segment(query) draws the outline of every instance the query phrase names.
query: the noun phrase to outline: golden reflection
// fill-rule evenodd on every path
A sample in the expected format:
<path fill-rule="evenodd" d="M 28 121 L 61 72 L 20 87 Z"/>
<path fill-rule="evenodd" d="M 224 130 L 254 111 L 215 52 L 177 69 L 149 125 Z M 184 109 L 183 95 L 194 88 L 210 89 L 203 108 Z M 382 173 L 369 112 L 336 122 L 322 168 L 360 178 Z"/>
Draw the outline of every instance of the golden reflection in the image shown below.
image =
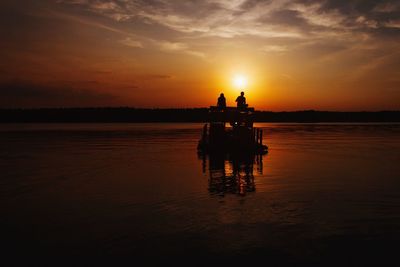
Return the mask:
<path fill-rule="evenodd" d="M 211 154 L 201 154 L 203 170 L 204 175 L 208 170 L 209 178 L 208 189 L 211 195 L 225 196 L 227 194 L 235 194 L 243 196 L 250 192 L 254 192 L 256 190 L 254 172 L 256 175 L 262 175 L 263 171 L 263 155 L 253 154 L 234 154 L 215 153 Z"/>

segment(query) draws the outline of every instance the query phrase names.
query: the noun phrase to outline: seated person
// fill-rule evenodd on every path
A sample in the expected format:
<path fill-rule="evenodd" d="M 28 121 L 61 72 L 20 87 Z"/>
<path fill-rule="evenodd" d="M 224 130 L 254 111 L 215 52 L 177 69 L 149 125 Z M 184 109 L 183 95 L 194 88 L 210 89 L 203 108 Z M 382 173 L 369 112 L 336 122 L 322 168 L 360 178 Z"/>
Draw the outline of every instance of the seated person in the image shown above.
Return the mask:
<path fill-rule="evenodd" d="M 240 108 L 245 108 L 249 105 L 246 104 L 246 98 L 244 96 L 244 92 L 241 92 L 241 95 L 237 97 L 236 101 L 237 103 L 237 107 Z"/>
<path fill-rule="evenodd" d="M 217 107 L 221 109 L 225 109 L 226 107 L 226 100 L 223 93 L 221 93 L 219 99 L 218 97 Z"/>

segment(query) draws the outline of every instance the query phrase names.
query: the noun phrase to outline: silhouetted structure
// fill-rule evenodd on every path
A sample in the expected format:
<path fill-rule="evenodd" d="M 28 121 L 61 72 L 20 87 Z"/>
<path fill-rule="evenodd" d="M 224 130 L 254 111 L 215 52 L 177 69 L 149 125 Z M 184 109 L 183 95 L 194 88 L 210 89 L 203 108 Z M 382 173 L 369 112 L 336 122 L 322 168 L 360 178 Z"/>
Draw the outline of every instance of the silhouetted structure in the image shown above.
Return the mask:
<path fill-rule="evenodd" d="M 263 155 L 257 155 L 253 153 L 236 153 L 232 154 L 220 153 L 212 153 L 210 154 L 198 154 L 202 157 L 203 163 L 203 173 L 209 173 L 209 185 L 208 189 L 211 194 L 221 196 L 228 194 L 232 194 L 245 195 L 246 193 L 253 192 L 256 190 L 254 178 L 254 171 L 261 175 L 263 171 L 262 166 L 263 164 L 262 159 Z"/>
<path fill-rule="evenodd" d="M 105 122 L 109 123 L 114 122 L 207 122 L 209 119 L 209 108 L 163 109 L 149 109 L 125 107 L 100 107 L 98 108 L 46 108 L 24 109 L 20 108 L 16 109 L 0 109 L 0 123 L 31 123 L 35 122 L 50 123 L 55 123 L 64 122 L 68 123 L 83 122 Z M 303 111 L 282 112 L 260 111 L 253 111 L 254 122 L 297 122 L 301 123 L 305 122 L 309 123 L 314 122 L 400 122 L 400 111 L 359 112 L 339 112 L 323 111 L 305 110 Z"/>
<path fill-rule="evenodd" d="M 226 107 L 226 100 L 223 93 L 221 93 L 219 98 L 218 99 L 217 103 L 217 107 L 221 109 L 225 109 Z"/>
<path fill-rule="evenodd" d="M 254 117 L 254 108 L 239 108 L 227 107 L 224 111 L 215 106 L 211 106 L 209 110 L 209 123 L 204 125 L 202 135 L 198 145 L 198 149 L 205 152 L 225 151 L 226 152 L 239 152 L 265 153 L 269 147 L 263 145 L 262 130 L 253 127 Z"/>

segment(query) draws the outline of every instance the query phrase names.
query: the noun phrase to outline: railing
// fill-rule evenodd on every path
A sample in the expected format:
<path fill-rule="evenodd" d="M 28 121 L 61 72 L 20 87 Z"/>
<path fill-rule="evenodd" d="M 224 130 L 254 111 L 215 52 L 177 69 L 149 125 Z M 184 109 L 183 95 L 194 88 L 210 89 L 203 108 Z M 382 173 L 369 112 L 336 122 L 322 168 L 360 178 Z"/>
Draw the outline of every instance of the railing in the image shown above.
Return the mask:
<path fill-rule="evenodd" d="M 210 106 L 209 111 L 212 112 L 246 112 L 254 112 L 255 109 L 252 107 L 236 108 L 238 107 L 227 107 L 223 108 L 216 106 Z"/>
<path fill-rule="evenodd" d="M 209 116 L 208 120 L 211 122 L 229 122 L 233 124 L 236 122 L 242 122 L 248 125 L 252 124 L 254 112 L 254 108 L 250 107 L 242 108 L 231 107 L 227 107 L 223 109 L 219 107 L 213 106 L 211 106 L 209 110 Z"/>
<path fill-rule="evenodd" d="M 253 139 L 254 144 L 263 145 L 263 130 L 255 127 L 252 129 L 252 133 Z M 204 141 L 208 140 L 209 131 L 208 130 L 208 125 L 207 123 L 203 126 L 202 135 L 202 140 Z"/>

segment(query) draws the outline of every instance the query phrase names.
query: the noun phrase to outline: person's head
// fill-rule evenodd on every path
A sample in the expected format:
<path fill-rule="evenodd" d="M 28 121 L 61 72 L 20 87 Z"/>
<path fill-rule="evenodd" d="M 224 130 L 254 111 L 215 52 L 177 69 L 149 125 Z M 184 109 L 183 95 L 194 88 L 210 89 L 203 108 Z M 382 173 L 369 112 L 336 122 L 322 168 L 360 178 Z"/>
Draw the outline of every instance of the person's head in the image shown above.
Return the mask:
<path fill-rule="evenodd" d="M 244 92 L 241 92 L 240 95 L 243 96 L 244 96 Z"/>
<path fill-rule="evenodd" d="M 220 97 L 224 97 L 224 94 L 222 93 L 221 92 Z"/>

